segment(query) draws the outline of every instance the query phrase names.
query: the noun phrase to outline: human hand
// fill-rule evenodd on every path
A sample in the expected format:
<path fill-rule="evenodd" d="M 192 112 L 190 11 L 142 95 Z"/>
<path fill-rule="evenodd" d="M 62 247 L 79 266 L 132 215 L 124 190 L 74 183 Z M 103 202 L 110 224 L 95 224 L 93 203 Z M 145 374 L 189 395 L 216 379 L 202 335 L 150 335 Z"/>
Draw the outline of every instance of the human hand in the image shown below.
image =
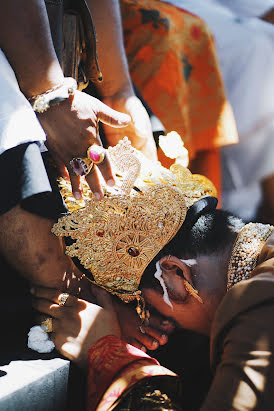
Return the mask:
<path fill-rule="evenodd" d="M 127 304 L 122 302 L 113 296 L 109 295 L 112 300 L 113 307 L 117 314 L 120 326 L 121 334 L 121 338 L 125 341 L 144 351 L 157 349 L 161 345 L 167 344 L 168 336 L 174 329 L 174 324 L 170 321 L 159 314 L 153 313 L 150 317 L 148 325 L 141 324 L 139 316 L 137 314 L 135 307 L 131 304 Z M 101 305 L 102 297 L 105 293 L 103 289 L 95 285 L 91 285 L 89 281 L 84 278 L 81 282 L 81 287 L 80 296 L 87 301 Z"/>
<path fill-rule="evenodd" d="M 62 293 L 56 289 L 40 287 L 30 289 L 33 296 L 33 307 L 42 313 L 52 317 L 53 332 L 51 334 L 51 338 L 55 345 L 61 354 L 73 361 L 83 368 L 87 366 L 88 349 L 99 339 L 107 335 L 114 335 L 120 338 L 120 329 L 117 317 L 110 296 L 106 292 L 98 297 L 98 301 L 104 308 L 101 307 L 70 295 L 64 305 L 59 305 L 59 298 Z"/>
<path fill-rule="evenodd" d="M 139 316 L 138 316 L 134 307 L 130 304 L 126 304 L 115 300 L 114 306 L 118 316 L 121 332 L 121 338 L 125 341 L 146 352 L 148 350 L 156 350 L 159 346 L 167 343 L 169 334 L 174 330 L 174 324 L 167 319 L 155 313 L 151 314 L 148 325 L 141 325 Z"/>
<path fill-rule="evenodd" d="M 104 129 L 106 135 L 107 143 L 112 146 L 116 145 L 120 140 L 127 136 L 131 142 L 133 147 L 139 150 L 147 157 L 153 160 L 157 160 L 157 154 L 156 147 L 152 132 L 150 120 L 146 110 L 139 98 L 138 98 L 132 93 L 117 93 L 112 97 L 102 97 L 103 102 L 115 110 L 125 113 L 131 116 L 131 121 L 128 126 L 118 130 L 115 130 L 105 124 Z"/>
<path fill-rule="evenodd" d="M 81 198 L 82 192 L 80 177 L 75 175 L 71 169 L 70 162 L 75 157 L 87 158 L 87 148 L 93 144 L 102 145 L 98 131 L 98 122 L 101 121 L 111 127 L 124 127 L 129 123 L 130 119 L 128 115 L 115 111 L 108 107 L 97 99 L 77 90 L 74 95 L 58 105 L 53 106 L 45 112 L 38 115 L 39 120 L 47 135 L 47 146 L 58 164 L 63 163 L 68 171 L 72 186 L 73 193 L 76 199 Z M 107 183 L 111 186 L 115 184 L 114 178 L 107 154 L 100 165 L 93 166 L 90 172 L 85 178 L 96 199 L 102 198 L 103 194 L 99 178 L 99 170 Z"/>

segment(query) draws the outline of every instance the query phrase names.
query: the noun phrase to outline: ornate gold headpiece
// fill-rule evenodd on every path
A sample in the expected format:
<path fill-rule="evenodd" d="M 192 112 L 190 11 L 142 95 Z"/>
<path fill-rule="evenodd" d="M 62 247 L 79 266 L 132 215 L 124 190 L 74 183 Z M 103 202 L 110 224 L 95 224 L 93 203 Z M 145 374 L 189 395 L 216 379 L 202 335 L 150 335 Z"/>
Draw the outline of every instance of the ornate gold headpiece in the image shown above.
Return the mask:
<path fill-rule="evenodd" d="M 138 288 L 144 270 L 156 255 L 176 234 L 184 222 L 188 208 L 197 201 L 206 196 L 216 196 L 216 190 L 208 179 L 199 175 L 192 175 L 188 169 L 179 164 L 174 164 L 169 170 L 161 166 L 160 162 L 153 162 L 145 157 L 131 146 L 130 141 L 126 137 L 117 145 L 107 150 L 117 177 L 117 184 L 115 188 L 104 187 L 105 195 L 101 201 L 95 201 L 84 180 L 84 202 L 76 202 L 72 196 L 70 185 L 62 179 L 60 185 L 61 191 L 71 214 L 63 217 L 55 224 L 52 230 L 57 236 L 71 237 L 74 243 L 66 247 L 66 253 L 72 257 L 76 257 L 85 268 L 91 272 L 94 282 L 127 302 L 131 301 L 140 295 Z"/>

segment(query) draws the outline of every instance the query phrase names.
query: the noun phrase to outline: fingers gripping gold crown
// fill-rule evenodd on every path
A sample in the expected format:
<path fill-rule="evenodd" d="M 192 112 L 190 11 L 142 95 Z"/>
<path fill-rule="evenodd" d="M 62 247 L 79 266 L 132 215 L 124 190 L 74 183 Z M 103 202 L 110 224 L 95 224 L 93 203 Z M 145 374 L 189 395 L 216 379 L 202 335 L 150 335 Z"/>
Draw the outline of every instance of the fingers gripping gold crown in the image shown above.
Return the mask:
<path fill-rule="evenodd" d="M 63 217 L 55 224 L 52 230 L 57 236 L 69 236 L 76 241 L 71 245 L 66 247 L 66 253 L 72 257 L 77 257 L 83 266 L 91 272 L 96 284 L 119 296 L 123 300 L 128 302 L 136 298 L 141 293 L 138 289 L 143 272 L 147 266 L 161 249 L 171 240 L 181 227 L 185 219 L 187 210 L 194 202 L 207 195 L 215 195 L 214 187 L 211 182 L 202 176 L 193 176 L 189 170 L 178 164 L 173 165 L 169 171 L 158 163 L 149 160 L 131 146 L 128 140 L 124 139 L 116 146 L 108 149 L 109 155 L 118 179 L 118 188 L 112 189 L 105 186 L 105 196 L 100 202 L 94 201 L 87 186 L 85 184 L 85 196 L 89 201 L 76 207 L 71 195 L 71 191 L 67 183 L 63 181 L 61 185 L 61 191 L 70 210 L 72 215 Z"/>

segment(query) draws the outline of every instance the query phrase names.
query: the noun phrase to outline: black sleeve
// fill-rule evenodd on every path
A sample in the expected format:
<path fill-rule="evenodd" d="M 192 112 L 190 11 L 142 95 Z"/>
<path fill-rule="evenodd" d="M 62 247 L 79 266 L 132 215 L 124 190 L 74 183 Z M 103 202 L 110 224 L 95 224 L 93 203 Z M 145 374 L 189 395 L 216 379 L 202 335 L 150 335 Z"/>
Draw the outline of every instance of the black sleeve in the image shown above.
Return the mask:
<path fill-rule="evenodd" d="M 25 210 L 43 217 L 52 219 L 56 219 L 67 211 L 57 187 L 55 176 L 50 173 L 46 168 L 39 148 L 39 143 L 25 143 L 6 151 L 0 155 L 1 194 L 0 197 L 0 215 L 5 213 L 17 205 L 20 204 Z"/>

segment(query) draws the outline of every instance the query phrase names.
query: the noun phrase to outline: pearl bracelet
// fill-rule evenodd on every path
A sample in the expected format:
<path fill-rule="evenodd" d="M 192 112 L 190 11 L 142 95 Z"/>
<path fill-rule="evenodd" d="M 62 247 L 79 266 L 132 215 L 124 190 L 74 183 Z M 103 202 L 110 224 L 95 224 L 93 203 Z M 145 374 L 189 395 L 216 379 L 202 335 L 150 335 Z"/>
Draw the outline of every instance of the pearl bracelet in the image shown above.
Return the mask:
<path fill-rule="evenodd" d="M 52 106 L 57 104 L 69 98 L 69 96 L 75 94 L 77 87 L 77 83 L 75 79 L 70 77 L 65 77 L 63 83 L 39 95 L 30 98 L 29 101 L 32 106 L 33 110 L 38 113 L 42 113 L 48 110 Z"/>

